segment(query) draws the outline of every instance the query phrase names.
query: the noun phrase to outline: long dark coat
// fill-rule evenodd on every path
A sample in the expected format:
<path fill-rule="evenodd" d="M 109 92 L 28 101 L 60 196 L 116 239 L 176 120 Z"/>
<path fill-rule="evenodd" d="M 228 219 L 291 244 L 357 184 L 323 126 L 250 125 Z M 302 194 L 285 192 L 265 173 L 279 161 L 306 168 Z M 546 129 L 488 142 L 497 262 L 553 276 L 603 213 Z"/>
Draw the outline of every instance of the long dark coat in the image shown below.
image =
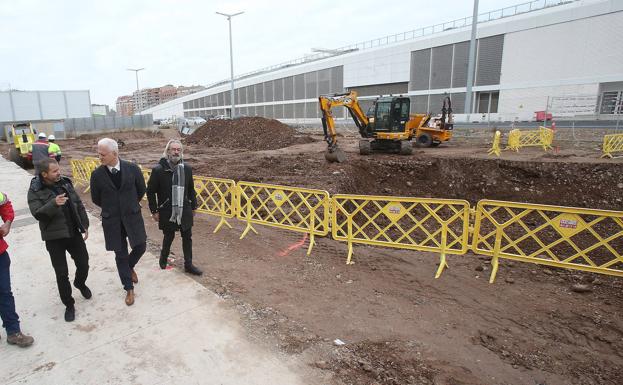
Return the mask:
<path fill-rule="evenodd" d="M 140 202 L 144 195 L 146 190 L 143 174 L 138 166 L 120 159 L 121 179 L 121 187 L 117 189 L 103 164 L 92 172 L 90 182 L 91 195 L 93 203 L 100 207 L 106 250 L 113 251 L 122 249 L 122 235 L 121 224 L 125 228 L 129 243 L 132 248 L 147 241 L 146 233 L 141 210 Z"/>
<path fill-rule="evenodd" d="M 152 170 L 147 186 L 147 196 L 151 213 L 159 213 L 159 229 L 167 231 L 174 231 L 178 229 L 177 223 L 169 221 L 172 213 L 172 206 L 171 202 L 173 171 L 165 158 L 162 158 L 158 164 Z M 192 168 L 188 164 L 184 164 L 185 177 L 184 200 L 184 204 L 182 214 L 181 229 L 186 230 L 192 227 L 193 223 L 193 212 L 197 207 L 196 193 L 194 187 Z"/>

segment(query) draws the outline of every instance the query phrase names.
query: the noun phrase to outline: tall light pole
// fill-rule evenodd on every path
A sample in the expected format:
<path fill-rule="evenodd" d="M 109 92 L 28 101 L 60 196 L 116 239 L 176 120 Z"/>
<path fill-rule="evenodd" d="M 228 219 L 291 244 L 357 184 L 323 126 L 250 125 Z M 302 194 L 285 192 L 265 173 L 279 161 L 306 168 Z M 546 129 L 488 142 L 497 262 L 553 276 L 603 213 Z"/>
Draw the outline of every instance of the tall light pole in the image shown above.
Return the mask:
<path fill-rule="evenodd" d="M 219 12 L 215 13 L 227 17 L 229 25 L 229 31 L 230 53 L 230 58 L 231 80 L 231 108 L 230 117 L 234 119 L 235 113 L 235 104 L 234 83 L 233 57 L 232 29 L 231 31 L 231 18 L 241 14 L 245 12 L 240 12 L 233 14 L 227 14 Z"/>
<path fill-rule="evenodd" d="M 472 89 L 474 77 L 475 56 L 476 52 L 476 37 L 478 18 L 478 0 L 474 0 L 471 34 L 471 37 L 469 49 L 468 70 L 467 78 L 466 91 L 465 108 L 464 112 L 467 116 L 467 122 L 469 123 L 472 106 Z"/>
<path fill-rule="evenodd" d="M 142 102 L 142 98 L 139 87 L 138 74 L 138 72 L 143 70 L 146 68 L 141 68 L 137 69 L 126 69 L 129 71 L 134 71 L 135 73 L 136 81 L 136 85 L 137 93 L 139 98 L 138 107 L 138 114 L 142 113 L 141 112 Z"/>

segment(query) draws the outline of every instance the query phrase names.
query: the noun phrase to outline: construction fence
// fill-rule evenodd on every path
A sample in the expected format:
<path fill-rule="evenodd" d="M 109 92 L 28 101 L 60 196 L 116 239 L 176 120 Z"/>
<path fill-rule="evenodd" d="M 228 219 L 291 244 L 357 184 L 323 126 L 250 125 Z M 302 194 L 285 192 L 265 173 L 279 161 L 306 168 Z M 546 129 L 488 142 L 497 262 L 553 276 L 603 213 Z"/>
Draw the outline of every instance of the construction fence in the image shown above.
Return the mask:
<path fill-rule="evenodd" d="M 347 264 L 352 263 L 354 245 L 358 244 L 439 253 L 439 264 L 435 277 L 439 277 L 448 265 L 446 255 L 465 256 L 468 252 L 491 257 L 492 270 L 490 282 L 494 282 L 499 266 L 499 258 L 617 276 L 623 276 L 623 212 L 488 200 L 482 200 L 473 208 L 467 200 L 339 194 L 331 196 L 328 191 L 197 176 L 194 180 L 199 212 L 220 217 L 215 233 L 224 225 L 233 228 L 226 220 L 236 218 L 246 224 L 240 238 L 244 238 L 250 231 L 259 234 L 253 225 L 263 225 L 306 234 L 309 239 L 308 256 L 315 243 L 315 237 L 331 235 L 334 240 L 347 243 Z M 74 184 L 88 188 L 91 173 L 99 163 L 91 157 L 83 160 L 71 160 Z M 142 169 L 145 179 L 149 179 L 149 170 Z"/>

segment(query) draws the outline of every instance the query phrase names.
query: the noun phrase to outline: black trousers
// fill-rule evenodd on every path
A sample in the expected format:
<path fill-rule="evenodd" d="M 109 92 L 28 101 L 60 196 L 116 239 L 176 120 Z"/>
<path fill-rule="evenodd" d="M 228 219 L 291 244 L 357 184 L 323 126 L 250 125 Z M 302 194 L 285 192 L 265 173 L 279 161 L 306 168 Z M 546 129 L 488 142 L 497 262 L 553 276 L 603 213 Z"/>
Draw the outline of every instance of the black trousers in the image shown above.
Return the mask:
<path fill-rule="evenodd" d="M 115 250 L 115 259 L 119 276 L 125 290 L 129 290 L 134 289 L 131 277 L 131 272 L 134 268 L 146 250 L 146 243 L 144 242 L 135 246 L 128 254 L 127 234 L 122 224 L 122 246 L 120 250 Z"/>
<path fill-rule="evenodd" d="M 182 240 L 182 246 L 184 257 L 184 263 L 185 267 L 190 267 L 192 264 L 192 228 L 188 228 L 190 229 L 184 230 L 180 229 Z M 172 243 L 175 237 L 175 230 L 163 230 L 163 235 L 164 235 L 162 244 L 161 255 L 159 255 L 163 258 L 168 257 Z"/>
<path fill-rule="evenodd" d="M 73 237 L 54 240 L 46 241 L 46 247 L 50 255 L 51 261 L 55 272 L 58 289 L 62 303 L 66 306 L 73 306 L 75 301 L 72 295 L 72 289 L 69 281 L 66 254 L 67 251 L 74 261 L 76 268 L 74 284 L 77 288 L 81 288 L 85 286 L 88 275 L 89 263 L 88 265 L 89 257 L 88 252 L 81 233 L 76 233 Z"/>

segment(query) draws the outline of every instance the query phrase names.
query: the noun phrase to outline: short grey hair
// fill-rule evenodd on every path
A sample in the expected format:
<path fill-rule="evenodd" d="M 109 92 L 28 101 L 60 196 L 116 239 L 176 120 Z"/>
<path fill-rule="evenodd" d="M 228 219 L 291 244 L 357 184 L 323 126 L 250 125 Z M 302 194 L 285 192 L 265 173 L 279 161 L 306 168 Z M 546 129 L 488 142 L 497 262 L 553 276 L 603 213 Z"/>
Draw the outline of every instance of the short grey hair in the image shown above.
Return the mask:
<path fill-rule="evenodd" d="M 114 140 L 110 138 L 103 138 L 98 141 L 98 147 L 100 146 L 104 146 L 106 147 L 113 152 L 116 152 L 118 155 L 118 143 Z"/>
<path fill-rule="evenodd" d="M 183 145 L 181 141 L 177 139 L 173 139 L 169 140 L 165 147 L 163 154 L 163 158 L 167 158 L 168 154 L 168 151 L 171 145 L 171 144 L 175 143 L 179 144 L 182 148 L 182 150 L 180 153 L 180 158 L 183 159 Z"/>

